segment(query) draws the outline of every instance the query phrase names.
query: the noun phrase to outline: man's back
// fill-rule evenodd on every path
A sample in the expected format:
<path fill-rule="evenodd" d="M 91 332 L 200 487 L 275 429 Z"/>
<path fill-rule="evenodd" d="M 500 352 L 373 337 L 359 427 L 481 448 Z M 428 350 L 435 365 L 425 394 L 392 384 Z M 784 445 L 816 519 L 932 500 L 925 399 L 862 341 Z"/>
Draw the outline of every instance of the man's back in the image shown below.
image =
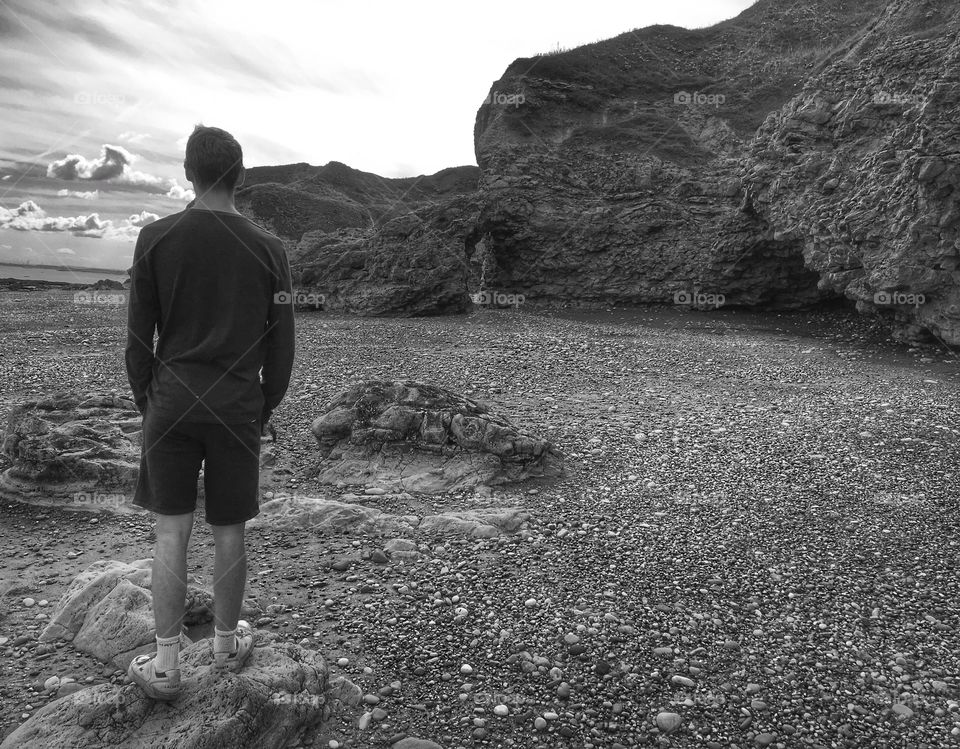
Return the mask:
<path fill-rule="evenodd" d="M 281 240 L 239 214 L 202 208 L 189 208 L 142 228 L 133 259 L 127 354 L 127 364 L 137 404 L 182 421 L 238 423 L 269 416 L 286 392 L 293 360 L 293 312 L 288 295 L 275 302 L 278 292 L 291 292 L 290 271 Z M 153 326 L 159 331 L 155 356 L 152 352 Z M 264 381 L 261 389 L 259 372 L 262 366 Z"/>

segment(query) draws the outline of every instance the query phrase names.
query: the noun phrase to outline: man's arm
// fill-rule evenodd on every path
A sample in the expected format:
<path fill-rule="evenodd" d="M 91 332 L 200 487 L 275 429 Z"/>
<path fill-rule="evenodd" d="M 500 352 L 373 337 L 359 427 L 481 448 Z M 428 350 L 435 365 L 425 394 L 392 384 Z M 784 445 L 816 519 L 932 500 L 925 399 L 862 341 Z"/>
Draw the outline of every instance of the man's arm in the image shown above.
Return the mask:
<path fill-rule="evenodd" d="M 279 404 L 287 391 L 294 361 L 295 345 L 294 313 L 292 301 L 292 283 L 289 265 L 285 252 L 281 249 L 280 258 L 280 274 L 274 280 L 272 297 L 270 301 L 267 325 L 265 358 L 263 366 L 261 387 L 264 395 L 264 404 L 260 424 L 266 425 L 273 411 Z"/>
<path fill-rule="evenodd" d="M 128 379 L 136 405 L 143 415 L 147 404 L 147 391 L 151 380 L 154 359 L 153 344 L 154 331 L 159 317 L 159 308 L 154 281 L 150 270 L 146 245 L 141 232 L 136 244 L 131 271 L 131 280 L 128 305 L 128 333 L 125 354 L 126 367 Z"/>

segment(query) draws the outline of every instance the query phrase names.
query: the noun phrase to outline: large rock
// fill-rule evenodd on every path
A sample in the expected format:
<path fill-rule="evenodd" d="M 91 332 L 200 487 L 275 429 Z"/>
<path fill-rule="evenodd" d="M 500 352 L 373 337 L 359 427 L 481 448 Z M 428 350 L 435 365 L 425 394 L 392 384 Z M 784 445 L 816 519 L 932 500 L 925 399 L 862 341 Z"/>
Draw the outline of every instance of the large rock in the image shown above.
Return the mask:
<path fill-rule="evenodd" d="M 414 514 L 396 515 L 369 506 L 319 497 L 294 495 L 279 497 L 261 503 L 259 516 L 248 522 L 253 526 L 262 525 L 272 528 L 292 527 L 309 528 L 315 533 L 356 533 L 375 536 L 408 534 L 416 530 L 438 535 L 457 535 L 481 538 L 516 532 L 525 526 L 532 515 L 521 507 L 492 507 L 463 511 L 454 511 L 420 517 Z"/>
<path fill-rule="evenodd" d="M 477 114 L 474 133 L 476 155 L 482 171 L 482 209 L 477 247 L 485 256 L 487 286 L 506 295 L 523 295 L 525 304 L 607 305 L 660 303 L 710 308 L 721 304 L 786 308 L 807 306 L 837 296 L 831 289 L 818 288 L 818 274 L 806 267 L 796 238 L 778 236 L 761 216 L 747 209 L 739 176 L 740 163 L 765 116 L 792 97 L 819 55 L 866 25 L 887 0 L 846 3 L 824 0 L 798 4 L 761 0 L 735 18 L 697 31 L 659 24 L 561 53 L 517 59 L 493 85 Z"/>
<path fill-rule="evenodd" d="M 806 81 L 801 92 L 767 118 L 754 141 L 741 177 L 754 210 L 776 231 L 800 247 L 806 266 L 819 272 L 822 287 L 856 301 L 859 311 L 888 319 L 898 337 L 911 340 L 929 334 L 950 345 L 960 346 L 960 133 L 955 126 L 960 105 L 960 8 L 955 4 L 895 0 L 855 44 Z"/>
<path fill-rule="evenodd" d="M 131 398 L 115 393 L 92 393 L 58 392 L 46 397 L 24 401 L 14 407 L 8 417 L 3 437 L 2 451 L 14 464 L 0 475 L 0 495 L 33 503 L 97 510 L 142 511 L 130 504 L 139 471 L 142 436 L 140 414 Z"/>
<path fill-rule="evenodd" d="M 332 399 L 311 426 L 322 455 L 317 474 L 322 482 L 356 484 L 430 493 L 520 481 L 530 478 L 557 477 L 563 474 L 563 457 L 548 440 L 530 435 L 480 403 L 440 387 L 416 382 L 367 381 L 357 384 Z"/>
<path fill-rule="evenodd" d="M 42 707 L 5 739 L 0 749 L 50 749 L 54 747 L 105 749 L 112 747 L 131 749 L 209 749 L 213 747 L 280 749 L 308 740 L 338 708 L 337 695 L 347 693 L 342 684 L 332 693 L 325 661 L 318 653 L 279 640 L 274 633 L 258 633 L 258 642 L 244 670 L 218 677 L 211 669 L 212 653 L 211 640 L 197 641 L 180 652 L 183 692 L 175 702 L 167 704 L 149 699 L 135 683 L 122 686 L 105 684 L 75 692 Z"/>
<path fill-rule="evenodd" d="M 21 402 L 13 407 L 7 419 L 2 441 L 2 451 L 14 464 L 0 475 L 0 496 L 28 503 L 97 512 L 144 513 L 148 511 L 132 504 L 139 473 L 142 438 L 142 418 L 132 399 L 126 394 L 96 392 L 86 393 L 63 391 Z M 269 434 L 262 439 L 260 484 L 264 487 L 271 485 L 276 459 L 276 443 Z M 203 498 L 202 468 L 198 485 L 198 500 Z"/>
<path fill-rule="evenodd" d="M 657 25 L 569 51 L 516 60 L 493 86 L 477 114 L 474 137 L 482 177 L 476 247 L 484 257 L 486 284 L 499 293 L 523 297 L 525 303 L 592 305 L 659 303 L 708 308 L 724 305 L 795 307 L 854 299 L 860 311 L 889 321 L 896 336 L 911 339 L 932 335 L 949 344 L 960 344 L 960 213 L 956 206 L 960 162 L 957 129 L 960 10 L 956 4 L 882 0 L 787 2 L 760 0 L 737 17 L 700 30 Z"/>
<path fill-rule="evenodd" d="M 76 648 L 120 669 L 125 669 L 136 655 L 153 652 L 156 648 L 151 588 L 151 559 L 143 559 L 128 563 L 112 560 L 101 560 L 93 563 L 76 577 L 58 603 L 39 638 L 42 643 L 60 640 L 71 641 Z M 185 606 L 184 626 L 189 630 L 212 632 L 213 614 L 213 595 L 195 582 L 189 582 Z M 262 613 L 256 603 L 245 601 L 242 615 L 252 618 Z M 190 645 L 191 639 L 182 634 L 182 646 Z"/>
<path fill-rule="evenodd" d="M 470 305 L 468 293 L 468 259 L 462 242 L 434 230 L 413 213 L 390 220 L 379 230 L 333 233 L 313 232 L 305 234 L 298 247 L 294 264 L 301 285 L 320 298 L 323 309 L 366 315 L 422 316 L 464 312 Z"/>

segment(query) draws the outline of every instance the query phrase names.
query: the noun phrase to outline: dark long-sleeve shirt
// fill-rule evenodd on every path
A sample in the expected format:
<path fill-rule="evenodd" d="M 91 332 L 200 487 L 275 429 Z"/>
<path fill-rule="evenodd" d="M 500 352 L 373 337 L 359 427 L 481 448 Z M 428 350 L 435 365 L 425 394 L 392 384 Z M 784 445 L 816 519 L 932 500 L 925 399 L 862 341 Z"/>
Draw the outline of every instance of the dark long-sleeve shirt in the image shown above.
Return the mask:
<path fill-rule="evenodd" d="M 239 214 L 191 207 L 141 228 L 134 254 L 128 308 L 128 336 L 125 355 L 128 378 L 137 407 L 189 422 L 243 423 L 260 418 L 265 423 L 287 391 L 294 357 L 294 322 L 290 268 L 280 239 Z"/>

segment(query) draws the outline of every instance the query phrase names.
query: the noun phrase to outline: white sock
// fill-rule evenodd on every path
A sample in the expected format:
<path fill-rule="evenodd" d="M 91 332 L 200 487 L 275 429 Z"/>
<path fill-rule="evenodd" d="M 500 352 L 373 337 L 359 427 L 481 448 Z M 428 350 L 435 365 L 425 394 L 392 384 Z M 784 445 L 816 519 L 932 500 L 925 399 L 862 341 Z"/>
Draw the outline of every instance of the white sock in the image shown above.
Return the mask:
<path fill-rule="evenodd" d="M 229 630 L 221 630 L 215 627 L 214 650 L 215 653 L 224 653 L 231 654 L 237 651 L 238 647 L 236 633 L 236 628 Z"/>
<path fill-rule="evenodd" d="M 175 636 L 166 638 L 156 637 L 157 647 L 157 655 L 155 665 L 157 671 L 163 672 L 179 668 L 180 634 Z"/>

